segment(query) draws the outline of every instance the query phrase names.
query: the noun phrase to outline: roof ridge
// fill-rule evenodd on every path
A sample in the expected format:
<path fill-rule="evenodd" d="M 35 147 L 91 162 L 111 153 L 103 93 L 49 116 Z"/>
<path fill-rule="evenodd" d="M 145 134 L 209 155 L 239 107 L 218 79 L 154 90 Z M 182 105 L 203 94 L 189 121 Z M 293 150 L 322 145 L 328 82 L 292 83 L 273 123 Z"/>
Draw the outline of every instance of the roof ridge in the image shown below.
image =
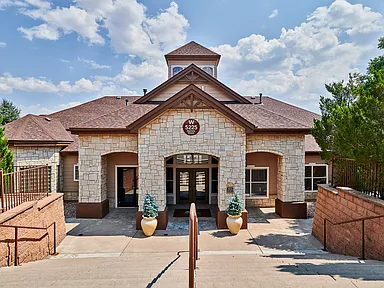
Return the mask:
<path fill-rule="evenodd" d="M 308 112 L 312 114 L 314 114 L 318 116 L 322 116 L 321 115 L 311 111 L 289 103 L 283 101 L 275 98 L 274 97 L 266 96 L 262 96 L 265 97 L 269 97 L 267 98 L 274 100 L 272 101 L 276 101 L 284 104 L 294 108 L 302 110 L 306 112 Z"/>
<path fill-rule="evenodd" d="M 35 117 L 39 117 L 41 116 L 33 115 L 32 115 L 31 119 L 42 129 L 49 135 L 52 140 L 58 140 L 54 138 L 56 137 L 51 133 L 51 131 L 50 130 L 45 128 L 43 124 L 42 126 L 40 122 L 36 121 Z M 62 125 L 60 121 L 59 120 L 60 125 Z"/>
<path fill-rule="evenodd" d="M 87 104 L 97 101 L 104 98 L 108 97 L 110 96 L 102 96 L 104 97 L 97 98 L 80 104 L 75 106 L 71 107 L 58 111 L 54 112 L 50 114 L 46 114 L 46 116 L 51 116 L 55 114 L 70 110 Z M 39 116 L 41 116 L 40 114 Z"/>
<path fill-rule="evenodd" d="M 91 121 L 94 121 L 98 119 L 108 115 L 112 113 L 114 113 L 123 109 L 124 108 L 129 107 L 127 106 L 123 106 L 115 110 L 107 112 L 107 113 L 101 115 L 91 119 L 89 119 L 85 121 L 79 123 L 75 126 L 73 127 L 69 127 L 69 129 L 74 128 L 81 128 L 81 126 L 79 125 L 85 124 Z"/>
<path fill-rule="evenodd" d="M 258 106 L 256 106 L 263 110 L 265 110 L 276 115 L 280 115 L 279 116 L 289 120 L 298 124 L 304 127 L 308 127 L 302 123 L 298 122 L 297 121 L 283 115 L 274 111 L 272 111 L 269 109 L 264 107 Z"/>
<path fill-rule="evenodd" d="M 23 117 L 17 120 L 20 120 L 24 118 L 24 121 L 17 130 L 14 136 L 16 140 L 20 135 L 22 131 L 23 131 L 27 124 L 28 117 L 26 117 L 33 114 L 28 114 Z"/>
<path fill-rule="evenodd" d="M 176 55 L 181 56 L 177 54 L 171 54 L 177 51 L 180 51 L 186 48 L 187 46 L 192 45 L 196 45 L 203 49 L 204 49 L 212 53 L 211 56 L 219 56 L 221 55 L 197 42 L 193 40 L 173 50 L 166 54 L 165 55 L 165 56 L 172 55 Z M 189 54 L 190 55 L 199 55 L 197 54 Z M 188 55 L 188 54 L 184 54 L 184 55 Z"/>

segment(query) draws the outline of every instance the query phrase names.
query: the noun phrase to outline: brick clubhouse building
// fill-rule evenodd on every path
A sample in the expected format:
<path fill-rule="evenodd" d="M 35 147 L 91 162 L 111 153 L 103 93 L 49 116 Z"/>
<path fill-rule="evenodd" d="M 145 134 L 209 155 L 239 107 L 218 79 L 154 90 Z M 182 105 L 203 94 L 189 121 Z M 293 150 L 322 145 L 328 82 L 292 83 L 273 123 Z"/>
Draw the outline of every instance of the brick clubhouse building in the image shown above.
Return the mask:
<path fill-rule="evenodd" d="M 138 207 L 139 216 L 145 192 L 154 195 L 159 208 L 159 228 L 166 228 L 167 205 L 195 203 L 217 205 L 218 227 L 222 225 L 228 203 L 234 192 L 238 193 L 246 204 L 245 209 L 250 206 L 275 206 L 278 214 L 284 217 L 300 218 L 306 215 L 305 199 L 316 195 L 317 183 L 326 183 L 328 178 L 328 167 L 320 158 L 320 150 L 313 137 L 309 135 L 316 114 L 265 96 L 242 96 L 218 80 L 217 75 L 220 55 L 192 41 L 164 56 L 168 65 L 168 80 L 141 96 L 108 96 L 48 115 L 27 115 L 5 126 L 16 166 L 50 165 L 52 191 L 64 192 L 65 200 L 77 200 L 77 217 L 102 218 L 108 213 L 110 207 Z"/>

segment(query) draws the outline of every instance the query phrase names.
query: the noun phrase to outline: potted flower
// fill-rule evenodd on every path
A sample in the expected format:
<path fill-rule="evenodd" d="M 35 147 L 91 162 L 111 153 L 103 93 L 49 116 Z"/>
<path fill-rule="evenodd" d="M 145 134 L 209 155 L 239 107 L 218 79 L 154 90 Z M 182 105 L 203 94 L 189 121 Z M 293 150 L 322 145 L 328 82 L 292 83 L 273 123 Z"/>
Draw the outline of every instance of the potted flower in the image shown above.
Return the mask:
<path fill-rule="evenodd" d="M 231 199 L 227 209 L 226 211 L 228 216 L 227 215 L 226 222 L 229 229 L 232 234 L 238 234 L 242 225 L 243 221 L 242 216 L 241 218 L 243 208 L 243 204 L 239 197 L 237 193 Z"/>
<path fill-rule="evenodd" d="M 152 236 L 157 226 L 157 222 L 158 222 L 156 218 L 158 215 L 158 208 L 156 204 L 155 205 L 155 201 L 154 197 L 147 193 L 145 196 L 143 206 L 143 218 L 141 221 L 141 226 L 143 231 L 146 236 Z"/>

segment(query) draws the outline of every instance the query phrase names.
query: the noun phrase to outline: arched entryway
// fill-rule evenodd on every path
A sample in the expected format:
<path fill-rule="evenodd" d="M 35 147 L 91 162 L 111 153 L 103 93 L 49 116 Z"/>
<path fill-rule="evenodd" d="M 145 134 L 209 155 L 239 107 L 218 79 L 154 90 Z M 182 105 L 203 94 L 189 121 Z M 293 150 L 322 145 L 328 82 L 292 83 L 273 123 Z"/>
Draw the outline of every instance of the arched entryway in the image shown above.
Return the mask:
<path fill-rule="evenodd" d="M 137 153 L 127 152 L 113 152 L 101 156 L 101 165 L 102 193 L 106 193 L 110 207 L 120 208 L 131 207 L 138 207 L 138 158 Z"/>
<path fill-rule="evenodd" d="M 275 206 L 275 200 L 282 188 L 282 172 L 281 167 L 282 159 L 282 155 L 268 151 L 262 151 L 258 152 L 246 153 L 245 184 L 246 206 L 271 207 Z"/>
<path fill-rule="evenodd" d="M 219 159 L 218 157 L 206 154 L 194 153 L 183 153 L 170 156 L 165 158 L 166 174 L 166 194 L 167 204 L 188 204 L 192 203 L 203 204 L 217 204 L 219 180 Z"/>

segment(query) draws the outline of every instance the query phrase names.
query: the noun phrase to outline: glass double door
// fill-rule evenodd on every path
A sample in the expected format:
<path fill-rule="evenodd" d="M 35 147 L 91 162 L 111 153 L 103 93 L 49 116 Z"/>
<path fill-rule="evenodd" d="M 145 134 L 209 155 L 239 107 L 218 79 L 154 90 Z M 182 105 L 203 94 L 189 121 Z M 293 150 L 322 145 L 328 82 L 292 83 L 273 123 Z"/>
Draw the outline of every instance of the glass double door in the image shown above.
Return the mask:
<path fill-rule="evenodd" d="M 188 204 L 193 202 L 196 203 L 208 203 L 208 195 L 209 185 L 208 187 L 209 176 L 208 178 L 209 169 L 205 168 L 176 168 L 177 178 L 177 204 Z"/>

